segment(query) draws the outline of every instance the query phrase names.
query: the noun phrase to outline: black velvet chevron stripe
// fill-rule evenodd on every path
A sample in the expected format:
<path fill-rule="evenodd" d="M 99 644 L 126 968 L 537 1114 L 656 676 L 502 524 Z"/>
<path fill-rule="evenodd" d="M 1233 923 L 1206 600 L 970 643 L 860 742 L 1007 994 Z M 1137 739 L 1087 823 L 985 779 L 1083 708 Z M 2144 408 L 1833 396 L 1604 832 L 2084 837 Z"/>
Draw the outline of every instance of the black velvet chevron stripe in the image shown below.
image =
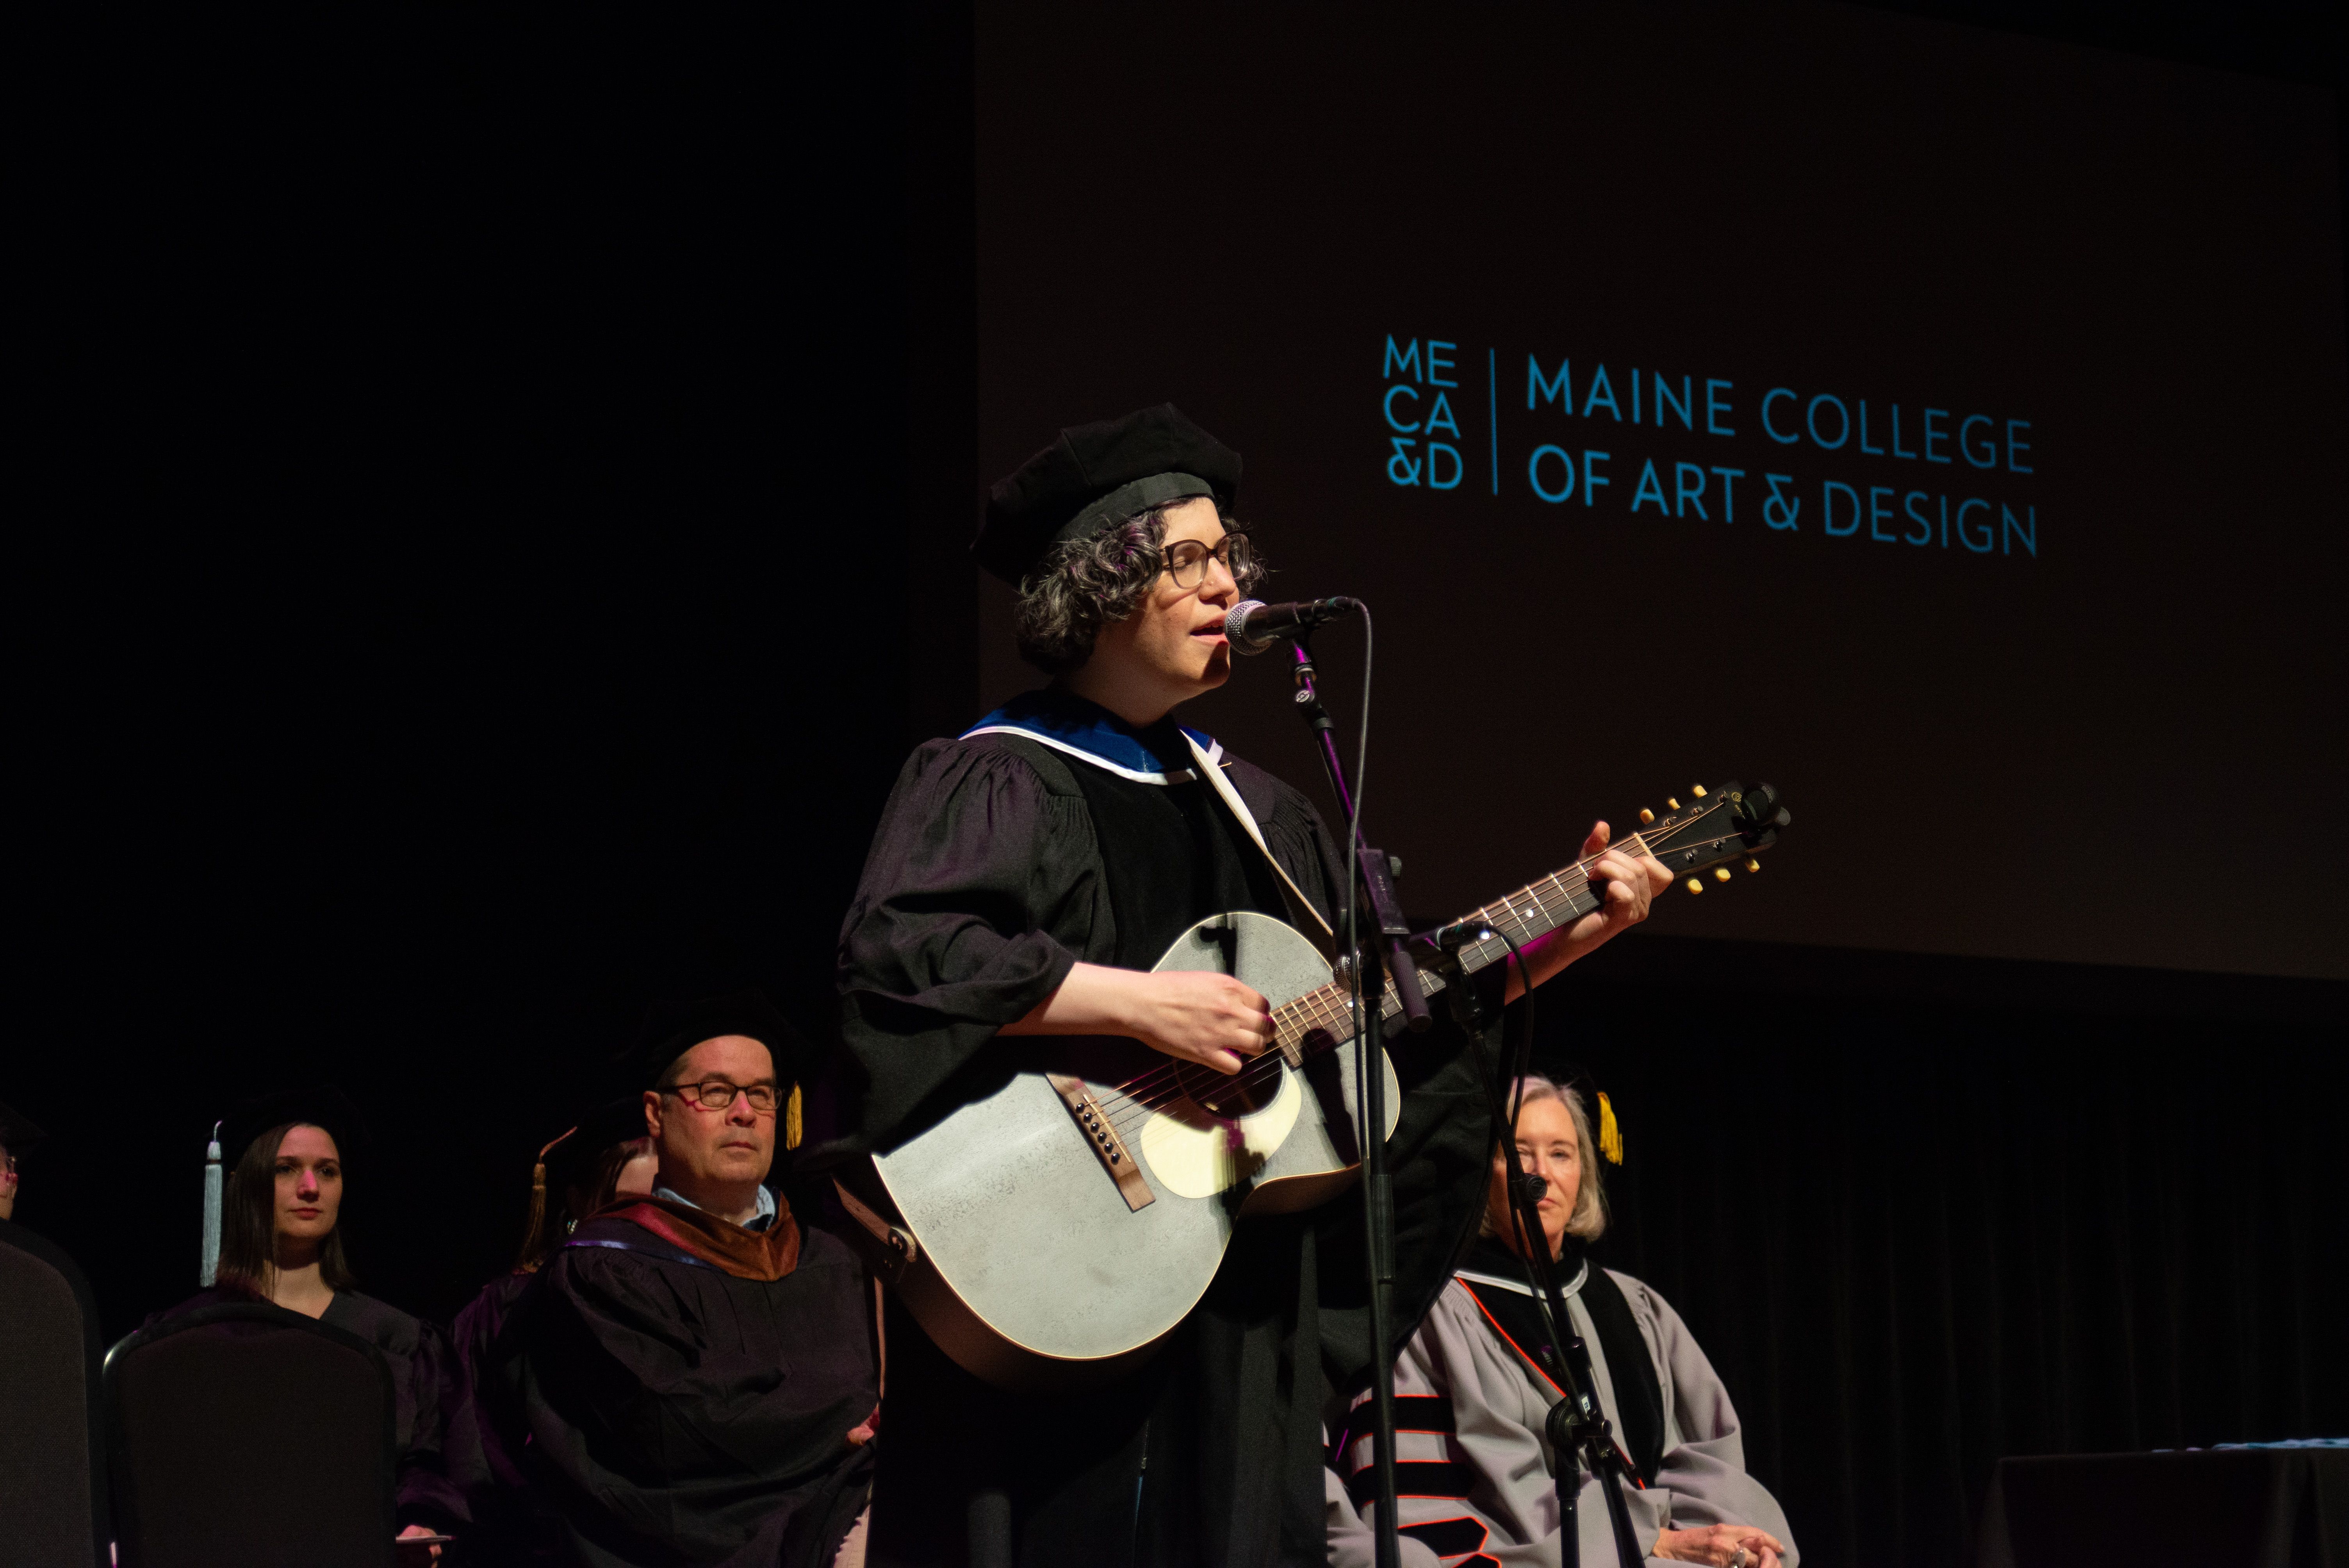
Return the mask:
<path fill-rule="evenodd" d="M 1395 1399 L 1396 1430 L 1449 1436 L 1456 1432 L 1456 1419 L 1449 1397 L 1398 1396 Z M 1330 1464 L 1342 1472 L 1349 1468 L 1344 1456 L 1349 1446 L 1369 1432 L 1370 1407 L 1366 1401 L 1350 1412 L 1350 1425 L 1342 1429 L 1327 1452 Z"/>
<path fill-rule="evenodd" d="M 1406 1523 L 1399 1526 L 1399 1533 L 1423 1542 L 1440 1558 L 1456 1557 L 1481 1551 L 1488 1536 L 1487 1526 L 1474 1519 L 1460 1517 L 1438 1521 Z"/>
<path fill-rule="evenodd" d="M 1460 1461 L 1406 1461 L 1396 1464 L 1398 1496 L 1464 1500 L 1475 1474 L 1470 1466 Z M 1348 1492 L 1357 1508 L 1364 1507 L 1374 1496 L 1377 1489 L 1375 1466 L 1365 1466 L 1347 1481 Z"/>
<path fill-rule="evenodd" d="M 1448 1397 L 1397 1396 L 1394 1399 L 1396 1430 L 1452 1435 L 1457 1430 L 1452 1401 Z M 1362 1413 L 1367 1414 L 1367 1405 Z"/>

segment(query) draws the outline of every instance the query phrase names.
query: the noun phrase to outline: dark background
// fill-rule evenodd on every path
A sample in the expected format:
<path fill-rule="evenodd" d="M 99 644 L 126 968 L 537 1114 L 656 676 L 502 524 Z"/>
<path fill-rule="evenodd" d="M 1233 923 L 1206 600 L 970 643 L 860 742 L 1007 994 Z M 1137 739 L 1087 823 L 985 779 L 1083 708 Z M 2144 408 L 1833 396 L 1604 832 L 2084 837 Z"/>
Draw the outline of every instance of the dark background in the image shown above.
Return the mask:
<path fill-rule="evenodd" d="M 824 1021 L 831 946 L 874 817 L 909 741 L 968 723 L 978 604 L 963 560 L 978 472 L 972 39 L 964 18 L 916 5 L 713 26 L 412 18 L 364 29 L 98 26 L 26 46 L 12 201 L 21 279 L 5 306 L 19 493 L 9 533 L 16 954 L 0 1094 L 57 1134 L 29 1166 L 17 1218 L 64 1243 L 93 1278 L 109 1336 L 193 1288 L 202 1142 L 213 1119 L 262 1087 L 331 1078 L 366 1106 L 378 1147 L 353 1169 L 354 1253 L 370 1291 L 444 1320 L 510 1256 L 529 1168 L 647 1000 L 759 981 L 812 1029 Z M 1545 996 L 1545 1050 L 1585 1062 L 1618 1097 L 1630 1144 L 1615 1257 L 1674 1298 L 1722 1365 L 1813 1562 L 1961 1561 L 1992 1455 L 2349 1431 L 2337 1123 L 2339 985 L 1699 942 L 1661 919 Z M 2010 5 L 1938 14 L 2339 88 L 2339 46 L 2325 7 Z M 2296 869 L 2154 804 L 2147 843 L 2213 845 L 2209 897 L 2248 901 Z"/>
<path fill-rule="evenodd" d="M 1406 859 L 1413 903 L 1449 917 L 1554 869 L 1589 823 L 1728 779 L 1766 777 L 1795 804 L 1804 848 L 1774 862 L 1770 890 L 1671 912 L 1672 929 L 1744 939 L 2349 979 L 2348 848 L 2320 836 L 2256 896 L 2180 898 L 2178 859 L 2147 845 L 2147 819 L 2250 825 L 2320 795 L 2349 765 L 2344 727 L 2312 720 L 2349 682 L 2331 597 L 2344 568 L 2349 422 L 2334 120 L 2329 95 L 2305 87 L 1817 0 L 1476 7 L 1354 6 L 1347 18 L 1242 4 L 1138 11 L 1038 1 L 990 14 L 979 37 L 980 474 L 1005 472 L 1057 426 L 1169 397 L 1248 456 L 1238 513 L 1275 567 L 1262 597 L 1363 596 L 1383 634 L 1371 767 L 1377 838 Z M 1906 493 L 2035 516 L 2036 555 L 1824 534 L 1822 480 L 1883 488 L 1898 535 Z M 1313 767 L 1273 656 L 1185 710 L 1231 748 L 1288 774 Z M 2027 420 L 2024 474 L 1917 459 L 1922 406 Z M 1394 485 L 1385 376 L 1410 387 L 1405 425 L 1448 403 L 1458 488 Z M 1526 483 L 1526 456 L 1542 442 L 1611 454 L 1599 505 L 1544 503 Z M 1831 452 L 1768 438 L 1759 404 L 1782 385 L 1781 429 L 1822 391 L 1869 423 Z M 1602 362 L 1623 418 L 1527 407 L 1527 354 L 1587 397 Z M 1019 685 L 1005 591 L 987 598 L 983 701 Z M 1696 397 L 1723 380 L 1727 438 L 1656 410 L 1655 375 Z M 1180 88 L 1143 111 L 1104 115 L 1095 84 L 1160 69 Z M 1450 391 L 1381 368 L 1385 346 L 1454 343 Z M 1698 469 L 1704 511 L 1633 502 L 1646 460 L 1671 494 L 1677 461 Z M 1764 525 L 1764 472 L 1792 475 L 1795 531 Z M 1361 637 L 1351 626 L 1319 639 L 1340 691 Z M 1732 503 L 1705 464 L 1744 469 Z"/>

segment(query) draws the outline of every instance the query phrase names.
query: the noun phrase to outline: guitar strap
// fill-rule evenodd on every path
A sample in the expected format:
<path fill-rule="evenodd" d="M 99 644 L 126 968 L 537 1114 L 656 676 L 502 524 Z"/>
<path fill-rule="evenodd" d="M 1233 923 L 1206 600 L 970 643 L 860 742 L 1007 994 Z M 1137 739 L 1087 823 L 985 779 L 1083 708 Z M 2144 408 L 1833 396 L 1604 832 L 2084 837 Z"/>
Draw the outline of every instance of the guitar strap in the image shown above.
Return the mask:
<path fill-rule="evenodd" d="M 1185 730 L 1183 736 L 1194 755 L 1200 770 L 1267 859 L 1278 880 L 1290 917 L 1290 923 L 1311 940 L 1317 931 L 1321 938 L 1314 944 L 1329 958 L 1336 934 L 1273 854 L 1255 820 L 1221 765 L 1222 748 L 1218 742 L 1211 749 L 1204 748 Z"/>

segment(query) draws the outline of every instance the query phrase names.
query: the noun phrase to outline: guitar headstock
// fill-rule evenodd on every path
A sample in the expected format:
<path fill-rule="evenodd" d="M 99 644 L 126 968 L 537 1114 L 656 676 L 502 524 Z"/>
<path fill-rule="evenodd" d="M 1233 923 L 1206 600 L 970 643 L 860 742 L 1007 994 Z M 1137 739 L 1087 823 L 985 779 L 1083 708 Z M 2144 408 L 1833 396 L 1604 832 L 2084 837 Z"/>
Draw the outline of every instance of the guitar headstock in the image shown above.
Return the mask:
<path fill-rule="evenodd" d="M 1761 869 L 1754 856 L 1775 843 L 1779 831 L 1792 823 L 1775 789 L 1764 783 L 1749 789 L 1733 781 L 1709 790 L 1699 785 L 1685 807 L 1678 799 L 1667 799 L 1668 815 L 1641 810 L 1640 835 L 1657 859 L 1692 893 L 1702 892 L 1705 879 L 1697 873 L 1710 871 L 1713 880 L 1727 882 L 1733 875 L 1729 862 L 1743 860 L 1748 872 Z"/>

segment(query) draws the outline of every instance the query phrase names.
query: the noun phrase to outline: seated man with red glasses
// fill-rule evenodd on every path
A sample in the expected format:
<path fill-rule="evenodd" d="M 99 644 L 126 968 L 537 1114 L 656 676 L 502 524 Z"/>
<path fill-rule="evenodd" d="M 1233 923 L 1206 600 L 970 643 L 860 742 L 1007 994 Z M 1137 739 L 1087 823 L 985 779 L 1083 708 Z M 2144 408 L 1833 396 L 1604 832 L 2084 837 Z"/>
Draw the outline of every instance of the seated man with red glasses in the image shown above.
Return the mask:
<path fill-rule="evenodd" d="M 869 1487 L 871 1418 L 877 1401 L 872 1297 L 860 1265 L 833 1236 L 802 1227 L 767 1185 L 779 1141 L 797 1143 L 798 1076 L 813 1065 L 802 1040 L 754 991 L 655 1012 L 641 1068 L 645 1121 L 659 1161 L 652 1195 L 625 1197 L 577 1224 L 548 1257 L 500 1337 L 499 1372 L 528 1432 L 521 1464 L 532 1487 L 562 1522 L 561 1559 L 595 1565 L 694 1563 L 816 1564 L 830 1563 L 863 1509 Z"/>

